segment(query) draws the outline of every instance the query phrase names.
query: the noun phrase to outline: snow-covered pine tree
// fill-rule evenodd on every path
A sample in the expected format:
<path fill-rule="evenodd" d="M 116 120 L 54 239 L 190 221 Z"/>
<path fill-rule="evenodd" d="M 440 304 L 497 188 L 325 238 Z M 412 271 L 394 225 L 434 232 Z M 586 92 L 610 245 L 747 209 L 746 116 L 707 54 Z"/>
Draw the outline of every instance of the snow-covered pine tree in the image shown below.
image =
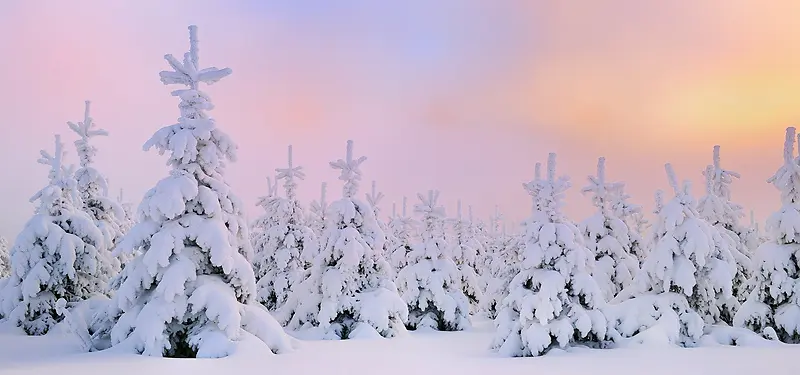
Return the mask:
<path fill-rule="evenodd" d="M 445 239 L 445 209 L 438 204 L 439 191 L 431 190 L 427 195 L 417 194 L 420 201 L 415 207 L 415 212 L 421 216 L 420 236 L 421 243 L 408 254 L 407 266 L 398 272 L 397 287 L 409 307 L 409 316 L 407 325 L 409 329 L 431 329 L 443 331 L 462 330 L 470 326 L 469 317 L 470 307 L 468 299 L 462 290 L 460 272 L 450 253 L 450 248 Z"/>
<path fill-rule="evenodd" d="M 464 218 L 462 214 L 462 204 L 460 199 L 457 203 L 457 216 L 451 221 L 454 235 L 451 254 L 458 268 L 460 275 L 460 283 L 464 294 L 468 297 L 472 313 L 477 313 L 482 297 L 482 289 L 480 283 L 480 277 L 477 270 L 479 258 L 482 252 L 482 245 L 476 237 L 472 223 L 468 218 Z"/>
<path fill-rule="evenodd" d="M 393 337 L 406 331 L 404 324 L 408 316 L 407 306 L 398 293 L 394 282 L 390 279 L 391 267 L 382 255 L 384 236 L 374 216 L 372 207 L 356 198 L 361 177 L 360 166 L 367 157 L 353 158 L 353 142 L 348 140 L 346 158 L 330 163 L 331 167 L 341 171 L 339 179 L 344 181 L 343 197 L 330 205 L 320 243 L 320 254 L 316 256 L 308 278 L 293 291 L 289 301 L 278 315 L 287 317 L 289 309 L 294 313 L 286 328 L 293 329 L 316 327 L 321 331 L 321 337 L 328 339 L 345 339 L 359 337 Z"/>
<path fill-rule="evenodd" d="M 732 280 L 736 271 L 736 263 L 721 235 L 697 213 L 695 201 L 690 194 L 691 185 L 687 180 L 681 188 L 670 163 L 665 165 L 669 182 L 675 194 L 673 198 L 665 204 L 657 204 L 658 217 L 653 228 L 654 240 L 651 252 L 631 286 L 620 293 L 615 302 L 628 300 L 632 296 L 636 297 L 631 302 L 619 306 L 617 313 L 622 313 L 614 319 L 617 323 L 610 335 L 614 338 L 634 335 L 645 327 L 651 327 L 659 321 L 665 322 L 670 342 L 683 346 L 693 346 L 702 335 L 705 324 L 714 324 L 722 322 L 724 316 L 732 313 Z"/>
<path fill-rule="evenodd" d="M 171 173 L 146 193 L 139 207 L 139 221 L 117 246 L 116 252 L 131 252 L 140 248 L 142 253 L 125 266 L 125 277 L 113 298 L 108 316 L 111 320 L 110 339 L 111 345 L 151 356 L 187 357 L 223 357 L 231 354 L 247 332 L 262 340 L 274 353 L 291 349 L 288 339 L 278 323 L 259 305 L 254 303 L 256 289 L 254 273 L 249 261 L 253 255 L 241 202 L 233 193 L 224 176 L 226 163 L 235 161 L 237 147 L 205 112 L 214 108 L 210 98 L 198 88 L 201 83 L 212 84 L 231 74 L 231 69 L 200 68 L 196 26 L 189 26 L 190 49 L 181 63 L 171 55 L 164 56 L 173 70 L 159 73 L 164 85 L 179 84 L 188 88 L 173 91 L 172 95 L 180 98 L 178 123 L 161 128 L 144 145 L 145 152 L 154 146 L 162 154 L 167 153 Z"/>
<path fill-rule="evenodd" d="M 11 273 L 11 268 L 9 252 L 9 245 L 5 237 L 0 236 L 0 279 L 4 279 L 10 277 Z M 2 285 L 0 285 L 0 290 L 2 290 Z"/>
<path fill-rule="evenodd" d="M 111 251 L 125 233 L 125 212 L 121 205 L 115 200 L 108 197 L 108 182 L 105 176 L 98 171 L 93 165 L 98 149 L 91 143 L 91 139 L 100 136 L 109 136 L 106 130 L 97 128 L 90 114 L 90 101 L 85 101 L 84 120 L 77 123 L 67 122 L 70 129 L 80 137 L 75 144 L 81 167 L 75 171 L 75 179 L 77 183 L 77 189 L 80 194 L 83 205 L 79 208 L 88 213 L 93 218 L 105 237 L 107 251 Z M 121 260 L 114 257 L 104 255 L 99 258 L 101 272 L 111 277 L 115 276 L 121 270 Z"/>
<path fill-rule="evenodd" d="M 486 271 L 484 275 L 485 288 L 482 301 L 482 309 L 488 318 L 495 319 L 503 301 L 509 292 L 508 286 L 515 275 L 519 273 L 520 253 L 522 246 L 522 236 L 508 236 L 503 229 L 502 216 L 497 205 L 494 214 L 491 219 L 490 244 L 487 250 L 485 263 Z"/>
<path fill-rule="evenodd" d="M 266 213 L 259 223 L 263 225 L 258 232 L 259 236 L 255 238 L 254 245 L 255 258 L 253 263 L 257 282 L 257 301 L 264 305 L 269 311 L 277 311 L 285 304 L 293 287 L 305 279 L 307 266 L 317 252 L 317 239 L 311 228 L 305 224 L 306 213 L 296 198 L 297 179 L 304 179 L 305 175 L 301 167 L 293 165 L 292 146 L 288 148 L 288 167 L 275 169 L 278 173 L 275 183 L 283 179 L 286 198 L 277 197 L 276 190 L 277 186 L 270 187 L 270 195 L 259 200 Z"/>
<path fill-rule="evenodd" d="M 737 313 L 734 320 L 736 326 L 746 327 L 767 337 L 774 338 L 786 343 L 800 343 L 800 275 L 800 166 L 795 155 L 795 128 L 791 127 L 786 130 L 784 153 L 784 163 L 768 181 L 780 191 L 782 207 L 768 218 L 766 228 L 769 239 L 756 250 L 756 267 L 752 281 L 753 289 L 746 301 Z"/>
<path fill-rule="evenodd" d="M 647 243 L 645 239 L 647 231 L 650 225 L 644 216 L 641 206 L 632 203 L 628 201 L 631 197 L 625 191 L 625 185 L 620 185 L 615 191 L 610 192 L 608 197 L 613 214 L 624 222 L 628 228 L 628 234 L 631 243 L 630 252 L 637 260 L 640 266 L 646 260 L 647 254 Z"/>
<path fill-rule="evenodd" d="M 380 209 L 379 205 L 385 196 L 382 192 L 377 191 L 376 181 L 372 180 L 371 191 L 365 195 L 367 203 L 372 207 L 374 215 L 379 226 L 385 237 L 384 239 L 383 246 L 381 249 L 383 258 L 389 260 L 391 253 L 390 245 L 396 243 L 396 239 L 392 238 L 393 234 L 389 229 L 387 224 L 380 217 Z"/>
<path fill-rule="evenodd" d="M 752 273 L 753 268 L 748 249 L 745 244 L 746 229 L 739 224 L 739 218 L 745 216 L 741 213 L 742 207 L 730 201 L 730 186 L 734 178 L 740 178 L 738 173 L 723 169 L 720 165 L 720 146 L 714 146 L 713 153 L 713 165 L 709 165 L 704 172 L 707 187 L 706 193 L 698 202 L 698 212 L 701 218 L 713 226 L 720 234 L 727 247 L 736 261 L 737 267 L 733 282 L 733 294 L 737 299 L 734 310 L 738 308 L 739 303 L 744 302 L 747 296 L 747 283 Z M 732 324 L 732 315 L 723 318 L 728 324 Z"/>
<path fill-rule="evenodd" d="M 67 168 L 63 163 L 64 151 L 60 136 L 55 135 L 55 153 L 51 155 L 42 149 L 38 162 L 50 167 L 48 185 L 33 196 L 30 202 L 40 202 L 35 214 L 28 222 L 16 240 L 10 254 L 12 273 L 0 295 L 0 314 L 14 322 L 30 335 L 43 335 L 61 319 L 56 310 L 56 303 L 60 298 L 69 303 L 78 302 L 106 292 L 109 275 L 102 272 L 101 265 L 108 261 L 105 257 L 110 257 L 103 234 L 89 215 L 80 210 L 82 203 L 71 168 Z"/>
<path fill-rule="evenodd" d="M 536 206 L 526 224 L 524 237 L 526 245 L 521 255 L 522 262 L 520 271 L 509 284 L 509 295 L 503 300 L 495 322 L 497 330 L 491 347 L 508 356 L 536 356 L 544 354 L 556 347 L 564 348 L 576 344 L 598 346 L 606 335 L 607 319 L 600 310 L 604 304 L 602 292 L 590 274 L 587 265 L 592 254 L 583 244 L 579 230 L 561 212 L 563 196 L 570 185 L 567 177 L 556 178 L 556 154 L 550 153 L 548 159 L 546 179 L 537 179 L 524 186 L 534 198 Z"/>
<path fill-rule="evenodd" d="M 416 236 L 415 227 L 415 221 L 411 217 L 407 215 L 407 197 L 403 197 L 401 215 L 397 215 L 396 209 L 396 205 L 393 205 L 393 213 L 389 223 L 389 228 L 392 232 L 392 236 L 386 236 L 395 242 L 390 243 L 389 247 L 390 251 L 389 260 L 395 271 L 398 272 L 407 265 L 408 258 L 408 254 L 414 249 Z"/>
<path fill-rule="evenodd" d="M 312 201 L 310 206 L 308 220 L 309 225 L 317 236 L 320 237 L 323 231 L 324 225 L 326 218 L 326 212 L 328 208 L 328 204 L 326 197 L 327 183 L 322 181 L 321 186 L 320 200 Z"/>
<path fill-rule="evenodd" d="M 605 180 L 605 157 L 598 159 L 597 175 L 588 177 L 589 185 L 582 189 L 582 193 L 591 195 L 593 204 L 597 210 L 595 214 L 581 223 L 580 228 L 587 246 L 594 256 L 591 273 L 603 293 L 605 300 L 610 301 L 625 287 L 629 285 L 639 268 L 639 261 L 631 253 L 632 243 L 629 229 L 625 222 L 619 218 L 610 206 L 613 201 L 612 196 L 624 187 L 624 183 L 610 183 Z"/>

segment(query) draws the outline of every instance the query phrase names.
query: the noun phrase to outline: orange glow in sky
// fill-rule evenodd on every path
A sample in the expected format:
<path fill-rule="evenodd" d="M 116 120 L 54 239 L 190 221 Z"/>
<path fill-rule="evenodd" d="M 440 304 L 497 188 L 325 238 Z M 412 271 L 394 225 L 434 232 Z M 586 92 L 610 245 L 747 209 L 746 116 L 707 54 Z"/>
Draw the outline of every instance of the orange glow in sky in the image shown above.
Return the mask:
<path fill-rule="evenodd" d="M 27 199 L 45 183 L 47 169 L 35 163 L 40 148 L 50 147 L 55 132 L 72 141 L 65 122 L 79 120 L 85 99 L 93 100 L 94 119 L 112 135 L 99 141 L 98 167 L 135 202 L 166 173 L 163 158 L 140 148 L 154 131 L 178 118 L 177 101 L 158 80 L 165 53 L 180 54 L 186 49 L 186 25 L 199 25 L 202 58 L 207 64 L 233 68 L 233 76 L 207 89 L 217 107 L 211 114 L 240 145 L 239 162 L 230 167 L 229 179 L 255 217 L 255 198 L 266 191 L 266 177 L 285 163 L 285 146 L 293 143 L 297 162 L 307 167 L 308 180 L 300 184 L 300 198 L 316 199 L 320 182 L 327 181 L 334 196 L 341 186 L 327 163 L 342 156 L 347 138 L 355 140 L 356 152 L 370 157 L 364 166 L 366 183 L 374 179 L 387 196 L 382 212 L 391 212 L 391 202 L 436 187 L 451 212 L 460 197 L 485 219 L 497 203 L 512 222 L 528 215 L 528 200 L 520 184 L 532 178 L 534 164 L 552 151 L 559 153 L 559 169 L 573 178 L 566 211 L 576 221 L 590 214 L 589 200 L 578 193 L 600 156 L 606 156 L 609 177 L 625 181 L 635 201 L 650 209 L 654 190 L 668 188 L 662 165 L 672 162 L 680 178 L 693 180 L 696 199 L 702 192 L 701 172 L 711 160 L 712 146 L 721 144 L 724 167 L 743 174 L 733 188 L 734 199 L 763 219 L 780 204 L 777 191 L 764 181 L 780 166 L 784 127 L 797 125 L 800 112 L 800 28 L 796 24 L 800 1 L 710 0 L 690 3 L 629 0 L 566 2 L 456 0 L 387 2 L 199 1 L 150 2 L 5 2 L 0 5 L 0 37 L 3 120 L 0 148 L 0 172 L 6 183 L 0 201 L 0 234 L 13 238 L 33 211 Z"/>

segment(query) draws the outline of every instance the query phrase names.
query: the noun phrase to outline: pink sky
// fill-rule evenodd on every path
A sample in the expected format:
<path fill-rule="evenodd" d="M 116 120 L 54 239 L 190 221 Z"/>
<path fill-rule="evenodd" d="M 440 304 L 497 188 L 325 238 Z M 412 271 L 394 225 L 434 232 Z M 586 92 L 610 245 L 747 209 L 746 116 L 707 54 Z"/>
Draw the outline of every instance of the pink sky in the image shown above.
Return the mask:
<path fill-rule="evenodd" d="M 152 1 L 8 2 L 0 3 L 0 52 L 4 133 L 0 140 L 0 174 L 6 178 L 1 199 L 0 234 L 13 238 L 35 209 L 27 199 L 46 183 L 47 167 L 35 163 L 41 148 L 51 149 L 54 132 L 73 142 L 65 121 L 81 120 L 84 99 L 93 100 L 93 118 L 112 135 L 98 141 L 98 168 L 134 203 L 167 172 L 163 158 L 140 147 L 158 127 L 175 122 L 178 102 L 158 80 L 165 53 L 180 55 L 187 49 L 187 25 L 200 26 L 201 62 L 233 69 L 234 75 L 207 89 L 218 107 L 211 114 L 240 145 L 239 162 L 229 168 L 229 181 L 246 203 L 251 218 L 258 214 L 254 199 L 266 191 L 266 177 L 285 162 L 286 144 L 294 144 L 296 161 L 306 167 L 308 178 L 299 188 L 302 200 L 316 199 L 321 181 L 329 181 L 331 197 L 339 196 L 341 185 L 327 163 L 343 156 L 346 139 L 355 139 L 356 154 L 366 154 L 364 191 L 373 179 L 387 196 L 382 208 L 388 214 L 392 202 L 431 188 L 439 189 L 450 213 L 459 197 L 486 218 L 497 203 L 512 222 L 526 217 L 530 204 L 520 184 L 532 178 L 534 162 L 544 160 L 548 152 L 559 152 L 561 172 L 573 177 L 566 212 L 579 221 L 590 213 L 589 200 L 578 193 L 599 156 L 606 156 L 610 178 L 626 181 L 635 201 L 650 209 L 654 190 L 667 187 L 662 164 L 672 162 L 681 178 L 693 179 L 696 198 L 702 193 L 701 171 L 710 161 L 713 144 L 722 145 L 723 165 L 744 175 L 734 186 L 734 198 L 762 219 L 778 206 L 778 191 L 764 182 L 780 164 L 783 131 L 800 117 L 800 30 L 795 25 L 800 3 L 790 0 L 755 3 L 747 0 L 680 2 L 607 1 L 603 2 L 558 2 L 458 0 L 377 2 L 349 0 L 340 2 L 306 1 L 237 1 Z"/>

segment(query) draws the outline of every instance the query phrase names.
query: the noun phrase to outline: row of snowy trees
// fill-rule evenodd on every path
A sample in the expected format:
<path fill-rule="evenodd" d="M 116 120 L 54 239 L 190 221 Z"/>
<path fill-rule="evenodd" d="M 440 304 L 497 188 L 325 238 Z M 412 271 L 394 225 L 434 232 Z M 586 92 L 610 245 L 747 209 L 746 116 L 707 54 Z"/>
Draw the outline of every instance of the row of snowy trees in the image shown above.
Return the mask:
<path fill-rule="evenodd" d="M 214 108 L 209 97 L 199 89 L 200 83 L 211 84 L 230 75 L 231 69 L 200 68 L 196 27 L 190 26 L 190 49 L 180 62 L 170 54 L 165 57 L 172 70 L 160 72 L 161 81 L 167 85 L 179 84 L 187 87 L 172 92 L 180 101 L 178 123 L 159 129 L 144 146 L 145 151 L 154 147 L 162 154 L 168 154 L 169 175 L 145 194 L 134 221 L 127 206 L 108 196 L 108 181 L 92 165 L 97 150 L 89 141 L 94 137 L 108 134 L 94 127 L 87 103 L 84 121 L 68 125 L 80 138 L 75 142 L 81 166 L 76 170 L 64 163 L 64 147 L 57 135 L 54 154 L 43 151 L 39 162 L 50 167 L 49 184 L 30 200 L 40 203 L 35 213 L 18 236 L 10 252 L 11 273 L 0 291 L 0 316 L 14 322 L 32 336 L 43 334 L 64 319 L 91 350 L 115 346 L 148 355 L 182 357 L 218 357 L 230 354 L 245 335 L 255 336 L 276 353 L 292 349 L 288 337 L 267 311 L 253 302 L 256 295 L 256 281 L 251 263 L 253 256 L 248 227 L 240 202 L 224 179 L 225 163 L 235 160 L 236 146 L 205 112 Z M 69 310 L 82 302 L 99 299 L 101 307 L 83 322 Z"/>
<path fill-rule="evenodd" d="M 531 198 L 531 214 L 519 231 L 506 231 L 497 211 L 488 225 L 463 213 L 460 201 L 455 217 L 448 217 L 435 190 L 419 195 L 412 219 L 405 200 L 384 220 L 379 209 L 383 196 L 375 186 L 360 200 L 361 168 L 367 157 L 356 157 L 350 140 L 344 158 L 330 163 L 344 185 L 340 199 L 328 203 L 324 183 L 320 198 L 306 207 L 296 198 L 296 187 L 306 177 L 288 149 L 288 164 L 268 180 L 267 195 L 257 200 L 264 213 L 250 225 L 239 200 L 225 180 L 225 164 L 236 160 L 236 146 L 206 113 L 214 107 L 199 84 L 212 84 L 231 74 L 231 69 L 200 68 L 196 27 L 190 27 L 190 48 L 181 61 L 169 54 L 165 57 L 172 70 L 159 73 L 163 84 L 186 86 L 171 93 L 180 99 L 178 123 L 160 128 L 144 146 L 166 154 L 170 173 L 145 194 L 134 218 L 130 206 L 108 196 L 108 181 L 92 165 L 97 152 L 90 139 L 108 134 L 95 126 L 87 103 L 83 122 L 67 124 L 79 136 L 75 144 L 81 167 L 76 170 L 64 163 L 64 147 L 57 135 L 54 154 L 43 151 L 39 162 L 50 167 L 49 183 L 31 199 L 39 207 L 14 242 L 7 261 L 0 241 L 0 315 L 33 335 L 44 334 L 64 319 L 91 351 L 115 347 L 148 355 L 182 357 L 218 357 L 230 354 L 241 340 L 253 335 L 275 353 L 293 349 L 285 330 L 302 331 L 316 338 L 395 337 L 410 329 L 461 330 L 470 326 L 471 316 L 484 315 L 494 319 L 497 331 L 491 346 L 505 355 L 530 356 L 578 344 L 601 348 L 656 339 L 690 347 L 711 339 L 730 345 L 759 335 L 784 342 L 800 342 L 800 270 L 796 238 L 800 235 L 800 157 L 795 155 L 795 129 L 788 128 L 782 168 L 770 180 L 781 192 L 783 206 L 767 223 L 768 238 L 761 238 L 757 226 L 741 226 L 742 208 L 731 201 L 731 183 L 740 176 L 721 167 L 718 146 L 705 173 L 704 197 L 694 200 L 688 182 L 680 185 L 670 165 L 665 166 L 674 197 L 665 202 L 663 192 L 656 193 L 656 221 L 649 225 L 639 207 L 631 203 L 622 183 L 606 181 L 604 158 L 582 192 L 589 195 L 597 212 L 581 222 L 571 221 L 562 211 L 564 193 L 570 188 L 569 178 L 557 176 L 555 154 L 549 156 L 544 177 L 538 163 L 533 180 L 522 185 Z M 86 300 L 98 307 L 84 320 L 76 313 Z"/>

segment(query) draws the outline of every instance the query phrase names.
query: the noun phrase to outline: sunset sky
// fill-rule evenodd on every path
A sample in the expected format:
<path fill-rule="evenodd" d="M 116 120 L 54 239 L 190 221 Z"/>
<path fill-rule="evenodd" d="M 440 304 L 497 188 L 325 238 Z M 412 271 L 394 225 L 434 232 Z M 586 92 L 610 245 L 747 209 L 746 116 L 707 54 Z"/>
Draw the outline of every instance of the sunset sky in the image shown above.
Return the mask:
<path fill-rule="evenodd" d="M 98 168 L 108 176 L 115 192 L 122 187 L 133 204 L 167 172 L 163 156 L 142 150 L 143 143 L 160 127 L 174 123 L 178 116 L 177 101 L 159 81 L 158 72 L 167 68 L 163 54 L 182 55 L 188 48 L 187 25 L 199 26 L 201 65 L 233 68 L 234 75 L 206 89 L 217 106 L 211 114 L 239 145 L 239 161 L 229 168 L 229 182 L 244 201 L 251 219 L 259 214 L 255 198 L 266 193 L 266 177 L 285 164 L 286 145 L 294 144 L 295 160 L 306 168 L 308 178 L 300 185 L 300 196 L 306 203 L 318 196 L 320 182 L 329 181 L 329 197 L 340 197 L 341 184 L 327 162 L 344 156 L 346 139 L 354 139 L 356 153 L 368 156 L 362 193 L 373 179 L 387 196 L 381 207 L 387 215 L 393 202 L 431 188 L 439 189 L 450 213 L 459 197 L 486 218 L 497 203 L 511 224 L 525 218 L 531 205 L 520 184 L 532 178 L 535 161 L 544 161 L 548 152 L 559 152 L 559 171 L 573 180 L 566 211 L 576 221 L 591 213 L 588 199 L 578 193 L 601 155 L 606 157 L 609 178 L 625 181 L 634 201 L 651 210 L 654 190 L 668 188 L 663 165 L 672 161 L 680 178 L 693 180 L 696 199 L 704 192 L 701 170 L 710 162 L 713 144 L 722 145 L 723 166 L 743 174 L 733 189 L 734 199 L 763 219 L 780 204 L 778 192 L 764 181 L 779 167 L 785 127 L 796 125 L 800 115 L 800 29 L 796 24 L 800 6 L 797 0 L 609 1 L 452 0 L 356 1 L 87 1 L 7 1 L 0 3 L 0 73 L 3 132 L 0 141 L 0 174 L 4 180 L 0 203 L 0 235 L 13 239 L 35 208 L 27 199 L 46 183 L 47 167 L 37 164 L 38 149 L 52 149 L 53 134 L 60 132 L 70 148 L 69 160 L 77 162 L 67 121 L 82 121 L 83 100 L 93 100 L 93 118 L 112 135 L 98 140 Z"/>

